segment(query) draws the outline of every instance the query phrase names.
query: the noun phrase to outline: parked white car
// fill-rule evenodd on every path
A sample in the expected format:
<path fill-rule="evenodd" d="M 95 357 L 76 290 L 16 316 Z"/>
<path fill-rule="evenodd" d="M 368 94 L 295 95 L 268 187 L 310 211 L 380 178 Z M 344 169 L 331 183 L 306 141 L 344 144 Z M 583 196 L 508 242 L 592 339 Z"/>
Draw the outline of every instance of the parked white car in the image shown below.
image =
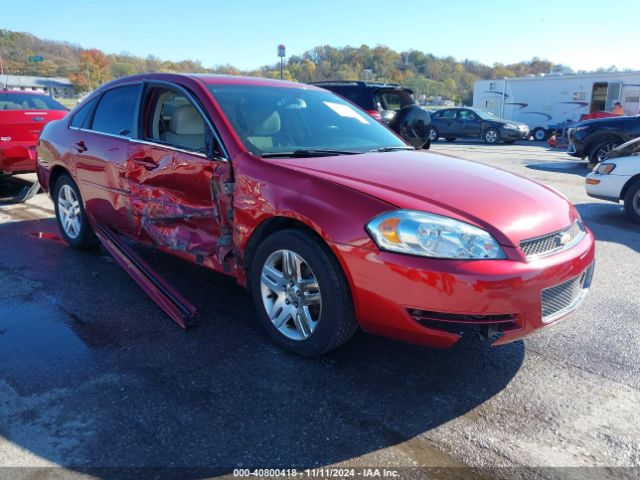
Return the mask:
<path fill-rule="evenodd" d="M 607 159 L 598 165 L 586 178 L 586 193 L 592 197 L 612 201 L 618 203 L 623 200 L 626 214 L 633 222 L 640 223 L 640 137 L 623 144 L 611 151 Z"/>

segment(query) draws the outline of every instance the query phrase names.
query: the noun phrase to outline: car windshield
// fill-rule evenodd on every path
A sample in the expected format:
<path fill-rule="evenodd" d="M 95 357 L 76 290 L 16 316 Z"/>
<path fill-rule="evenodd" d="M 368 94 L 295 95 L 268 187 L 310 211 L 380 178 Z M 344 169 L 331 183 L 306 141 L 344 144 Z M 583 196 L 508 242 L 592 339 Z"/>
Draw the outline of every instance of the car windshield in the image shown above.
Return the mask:
<path fill-rule="evenodd" d="M 0 92 L 0 110 L 66 110 L 68 109 L 50 97 L 43 95 L 37 95 L 15 92 Z"/>
<path fill-rule="evenodd" d="M 270 87 L 265 86 L 226 84 L 217 84 L 207 86 L 247 150 L 259 156 L 306 152 L 307 157 L 316 152 L 326 155 L 345 153 L 359 153 L 379 149 L 411 148 L 383 125 L 358 108 L 330 92 L 313 88 Z"/>
<path fill-rule="evenodd" d="M 499 120 L 499 117 L 492 113 L 488 111 L 482 110 L 473 110 L 478 116 L 484 120 Z"/>

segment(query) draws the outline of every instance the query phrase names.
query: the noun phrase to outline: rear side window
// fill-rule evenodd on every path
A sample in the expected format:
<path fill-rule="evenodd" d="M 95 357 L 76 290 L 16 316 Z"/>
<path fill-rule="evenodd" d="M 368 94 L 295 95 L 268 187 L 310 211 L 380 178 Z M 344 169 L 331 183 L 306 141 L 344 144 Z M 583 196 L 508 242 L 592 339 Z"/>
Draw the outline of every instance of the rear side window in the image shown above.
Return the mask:
<path fill-rule="evenodd" d="M 98 98 L 97 96 L 82 107 L 75 113 L 70 125 L 71 127 L 78 128 L 82 128 L 86 127 L 88 123 L 89 117 L 93 109 L 97 102 Z"/>
<path fill-rule="evenodd" d="M 372 92 L 368 89 L 355 86 L 328 86 L 318 85 L 322 88 L 330 90 L 366 110 L 376 110 L 376 106 L 374 102 Z"/>
<path fill-rule="evenodd" d="M 133 136 L 134 132 L 134 121 L 141 85 L 129 85 L 115 88 L 106 92 L 101 98 L 95 112 L 92 125 L 92 130 L 105 133 L 124 136 Z"/>
<path fill-rule="evenodd" d="M 414 104 L 412 96 L 407 92 L 395 90 L 378 90 L 377 95 L 378 101 L 382 110 L 392 110 L 396 111 L 401 109 L 406 106 Z"/>
<path fill-rule="evenodd" d="M 0 110 L 66 110 L 68 109 L 56 101 L 52 98 L 45 95 L 38 95 L 15 92 L 0 92 Z"/>

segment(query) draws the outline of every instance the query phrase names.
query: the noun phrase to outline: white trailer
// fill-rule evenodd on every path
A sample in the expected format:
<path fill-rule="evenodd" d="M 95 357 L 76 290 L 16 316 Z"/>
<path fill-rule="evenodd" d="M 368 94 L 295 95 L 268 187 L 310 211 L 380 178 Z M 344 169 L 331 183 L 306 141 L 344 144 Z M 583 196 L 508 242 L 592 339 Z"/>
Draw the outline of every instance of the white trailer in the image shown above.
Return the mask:
<path fill-rule="evenodd" d="M 550 129 L 560 124 L 578 121 L 581 115 L 600 112 L 611 112 L 616 101 L 621 103 L 626 115 L 637 115 L 640 109 L 640 72 L 620 72 L 616 73 L 572 74 L 551 74 L 544 76 L 481 80 L 474 83 L 473 107 L 488 110 L 502 118 L 527 124 L 537 140 L 546 139 Z"/>

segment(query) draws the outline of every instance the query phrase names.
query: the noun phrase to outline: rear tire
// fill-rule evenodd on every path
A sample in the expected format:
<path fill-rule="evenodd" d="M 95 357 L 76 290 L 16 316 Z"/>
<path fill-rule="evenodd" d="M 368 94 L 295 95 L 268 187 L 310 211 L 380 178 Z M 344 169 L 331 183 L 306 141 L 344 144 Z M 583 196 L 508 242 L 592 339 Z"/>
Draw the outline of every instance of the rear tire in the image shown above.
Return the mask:
<path fill-rule="evenodd" d="M 616 139 L 609 139 L 595 145 L 595 146 L 590 149 L 588 157 L 590 162 L 595 164 L 604 161 L 609 152 L 622 143 L 622 142 Z"/>
<path fill-rule="evenodd" d="M 537 141 L 544 141 L 548 139 L 549 137 L 549 132 L 545 129 L 539 127 L 534 129 L 531 133 L 532 138 Z"/>
<path fill-rule="evenodd" d="M 249 286 L 259 319 L 269 335 L 279 346 L 302 356 L 318 356 L 336 348 L 347 341 L 356 331 L 358 325 L 355 318 L 349 286 L 339 264 L 326 245 L 315 237 L 299 230 L 290 229 L 277 232 L 268 237 L 258 246 L 249 271 Z M 286 268 L 287 264 L 296 268 Z"/>
<path fill-rule="evenodd" d="M 629 219 L 636 223 L 640 224 L 640 180 L 636 180 L 634 184 L 632 184 L 625 194 L 624 199 L 624 206 L 625 212 Z"/>
<path fill-rule="evenodd" d="M 75 182 L 67 175 L 62 175 L 57 179 L 54 190 L 54 202 L 56 218 L 61 232 L 64 239 L 72 248 L 81 249 L 86 249 L 93 248 L 99 245 L 99 241 L 95 235 L 88 221 L 81 195 Z"/>

